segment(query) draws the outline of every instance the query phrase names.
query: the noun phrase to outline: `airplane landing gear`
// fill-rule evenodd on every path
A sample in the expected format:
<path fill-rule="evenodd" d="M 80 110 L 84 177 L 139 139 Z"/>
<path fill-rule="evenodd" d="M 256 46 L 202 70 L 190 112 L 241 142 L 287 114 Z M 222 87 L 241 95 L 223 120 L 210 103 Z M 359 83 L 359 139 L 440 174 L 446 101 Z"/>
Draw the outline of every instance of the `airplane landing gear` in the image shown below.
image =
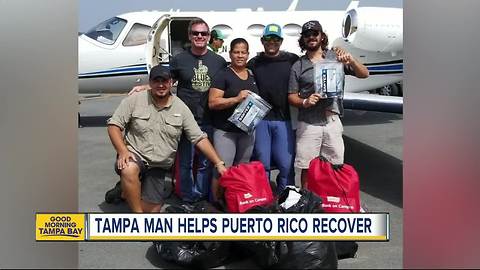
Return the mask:
<path fill-rule="evenodd" d="M 386 85 L 382 87 L 377 89 L 376 93 L 380 95 L 391 96 L 402 96 L 403 94 L 403 92 L 400 84 L 389 84 L 391 85 Z"/>

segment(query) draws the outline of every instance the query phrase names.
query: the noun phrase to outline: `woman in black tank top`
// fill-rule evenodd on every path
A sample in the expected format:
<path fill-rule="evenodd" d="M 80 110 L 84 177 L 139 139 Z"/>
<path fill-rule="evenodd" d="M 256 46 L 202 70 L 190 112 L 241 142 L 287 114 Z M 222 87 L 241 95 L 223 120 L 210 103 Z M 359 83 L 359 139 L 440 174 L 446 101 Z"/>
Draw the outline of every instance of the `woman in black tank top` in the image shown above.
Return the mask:
<path fill-rule="evenodd" d="M 247 69 L 248 51 L 248 44 L 246 40 L 242 38 L 237 38 L 232 41 L 230 47 L 230 53 L 231 65 L 220 72 L 214 77 L 209 93 L 209 107 L 211 111 L 214 129 L 214 146 L 227 167 L 241 163 L 249 162 L 253 151 L 254 143 L 254 134 L 250 135 L 244 132 L 229 121 L 227 120 L 233 113 L 235 109 L 248 95 L 249 91 L 259 93 L 252 73 Z M 218 176 L 217 174 L 212 181 L 212 190 L 215 200 L 219 199 Z"/>

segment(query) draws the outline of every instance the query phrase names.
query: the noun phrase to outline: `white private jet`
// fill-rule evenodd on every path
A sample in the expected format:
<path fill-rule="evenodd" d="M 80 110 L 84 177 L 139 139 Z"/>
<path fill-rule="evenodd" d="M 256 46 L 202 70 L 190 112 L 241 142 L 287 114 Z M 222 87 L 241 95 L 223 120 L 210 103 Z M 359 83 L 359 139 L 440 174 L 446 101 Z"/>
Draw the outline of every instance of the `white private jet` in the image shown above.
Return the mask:
<path fill-rule="evenodd" d="M 117 93 L 128 92 L 133 86 L 148 83 L 147 75 L 151 67 L 159 64 L 168 65 L 171 57 L 184 50 L 188 42 L 187 29 L 190 19 L 201 18 L 207 22 L 212 29 L 219 29 L 226 37 L 220 55 L 229 61 L 228 48 L 231 40 L 238 37 L 244 37 L 250 44 L 250 58 L 264 50 L 260 40 L 264 26 L 270 23 L 278 24 L 283 27 L 284 39 L 281 49 L 302 55 L 298 44 L 302 24 L 309 20 L 318 19 L 329 38 L 330 46 L 339 46 L 345 48 L 366 65 L 370 72 L 369 79 L 358 79 L 352 76 L 346 76 L 344 103 L 346 108 L 365 110 L 371 110 L 402 113 L 403 100 L 401 97 L 372 95 L 363 92 L 387 86 L 393 86 L 402 81 L 403 71 L 403 10 L 399 8 L 373 7 L 358 7 L 358 1 L 352 1 L 346 11 L 294 11 L 298 0 L 294 0 L 287 11 L 264 11 L 261 7 L 254 11 L 246 8 L 228 12 L 220 12 L 148 11 L 127 13 L 108 19 L 78 37 L 79 67 L 79 93 Z"/>

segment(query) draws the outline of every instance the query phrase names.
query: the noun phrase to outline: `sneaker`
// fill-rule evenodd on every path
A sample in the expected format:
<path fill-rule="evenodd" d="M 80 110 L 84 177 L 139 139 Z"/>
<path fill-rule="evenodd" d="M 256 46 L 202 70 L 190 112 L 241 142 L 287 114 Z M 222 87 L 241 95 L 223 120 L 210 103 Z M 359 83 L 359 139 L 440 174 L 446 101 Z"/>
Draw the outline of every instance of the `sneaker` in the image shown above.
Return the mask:
<path fill-rule="evenodd" d="M 111 204 L 117 204 L 125 200 L 121 197 L 122 191 L 121 187 L 121 183 L 119 180 L 114 187 L 105 193 L 105 202 Z"/>

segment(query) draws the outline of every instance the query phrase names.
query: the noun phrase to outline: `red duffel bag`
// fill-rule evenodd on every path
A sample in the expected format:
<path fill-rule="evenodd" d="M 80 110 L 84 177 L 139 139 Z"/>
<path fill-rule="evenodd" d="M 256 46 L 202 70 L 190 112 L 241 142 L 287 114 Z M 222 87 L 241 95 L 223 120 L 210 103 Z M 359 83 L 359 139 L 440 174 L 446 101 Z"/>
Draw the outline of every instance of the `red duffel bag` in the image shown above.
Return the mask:
<path fill-rule="evenodd" d="M 360 200 L 359 177 L 356 171 L 352 166 L 347 164 L 339 165 L 333 165 L 329 162 L 321 158 L 315 158 L 309 163 L 308 176 L 306 188 L 322 198 L 322 206 L 325 212 L 330 213 L 344 213 L 349 212 L 358 213 L 360 210 Z"/>
<path fill-rule="evenodd" d="M 258 161 L 252 161 L 254 162 L 245 163 L 230 167 L 220 178 L 219 181 L 220 186 L 224 188 L 224 197 L 228 212 L 235 213 L 242 213 L 255 206 L 266 205 L 271 203 L 274 199 L 268 178 L 267 177 L 263 164 Z"/>

